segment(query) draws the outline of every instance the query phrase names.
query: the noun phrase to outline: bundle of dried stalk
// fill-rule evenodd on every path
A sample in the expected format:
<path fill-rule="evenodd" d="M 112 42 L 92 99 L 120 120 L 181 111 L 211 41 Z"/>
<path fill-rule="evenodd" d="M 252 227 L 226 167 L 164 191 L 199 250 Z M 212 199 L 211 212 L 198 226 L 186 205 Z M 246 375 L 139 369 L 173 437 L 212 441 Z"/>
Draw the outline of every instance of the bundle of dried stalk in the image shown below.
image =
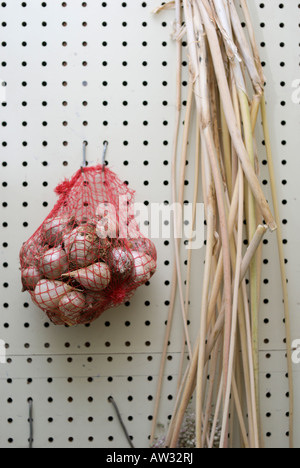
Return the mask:
<path fill-rule="evenodd" d="M 155 14 L 166 8 L 176 8 L 175 37 L 177 44 L 177 104 L 172 167 L 173 201 L 183 203 L 186 153 L 190 130 L 193 125 L 191 108 L 195 106 L 196 123 L 194 201 L 195 206 L 201 179 L 207 226 L 205 268 L 201 296 L 201 311 L 198 337 L 193 349 L 186 324 L 190 286 L 197 278 L 191 278 L 190 267 L 193 250 L 189 250 L 188 273 L 185 299 L 180 265 L 180 242 L 175 240 L 175 262 L 170 305 L 154 410 L 151 438 L 153 443 L 157 423 L 165 362 L 178 288 L 189 363 L 184 372 L 181 364 L 177 396 L 169 429 L 165 439 L 165 447 L 176 447 L 187 407 L 192 397 L 195 403 L 196 425 L 196 444 L 197 448 L 214 447 L 218 427 L 219 448 L 230 447 L 238 432 L 242 447 L 251 448 L 264 447 L 260 419 L 258 337 L 262 248 L 262 240 L 268 230 L 277 232 L 285 315 L 290 397 L 290 446 L 293 447 L 293 387 L 290 326 L 287 287 L 276 187 L 264 94 L 265 81 L 250 15 L 246 0 L 240 0 L 238 9 L 234 0 L 174 0 L 157 9 Z M 176 182 L 176 170 L 181 117 L 181 86 L 182 40 L 185 36 L 188 44 L 189 76 L 189 95 L 186 109 L 180 179 Z M 273 210 L 269 207 L 259 181 L 259 158 L 256 141 L 256 128 L 259 122 L 258 117 L 260 110 L 272 192 Z M 243 240 L 247 238 L 248 248 L 244 251 Z M 241 25 L 241 20 L 247 25 L 245 30 Z M 246 288 L 246 275 L 249 284 Z M 216 237 L 219 241 L 216 248 Z"/>

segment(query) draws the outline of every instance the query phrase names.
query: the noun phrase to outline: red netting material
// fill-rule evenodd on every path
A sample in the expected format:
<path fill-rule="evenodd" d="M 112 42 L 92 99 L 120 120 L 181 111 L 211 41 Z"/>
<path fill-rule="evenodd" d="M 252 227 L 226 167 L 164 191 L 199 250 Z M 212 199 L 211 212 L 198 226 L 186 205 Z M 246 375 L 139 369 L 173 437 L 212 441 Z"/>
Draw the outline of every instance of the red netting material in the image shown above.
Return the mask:
<path fill-rule="evenodd" d="M 134 218 L 134 192 L 111 171 L 100 165 L 81 169 L 71 178 L 58 185 L 55 191 L 59 197 L 58 202 L 43 223 L 22 247 L 20 253 L 20 259 L 23 289 L 31 294 L 33 302 L 44 311 L 52 322 L 57 325 L 71 325 L 91 323 L 106 310 L 124 303 L 130 299 L 137 288 L 148 281 L 155 272 L 157 256 L 155 247 L 151 240 L 142 235 Z"/>

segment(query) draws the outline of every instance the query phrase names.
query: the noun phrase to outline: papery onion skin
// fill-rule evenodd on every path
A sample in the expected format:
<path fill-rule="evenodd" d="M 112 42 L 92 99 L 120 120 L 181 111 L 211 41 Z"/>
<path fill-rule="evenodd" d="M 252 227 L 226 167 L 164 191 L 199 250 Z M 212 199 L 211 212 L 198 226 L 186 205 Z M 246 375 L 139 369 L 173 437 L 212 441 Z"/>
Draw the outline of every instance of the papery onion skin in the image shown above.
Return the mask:
<path fill-rule="evenodd" d="M 107 288 L 111 280 L 111 273 L 109 268 L 107 264 L 99 262 L 84 268 L 71 272 L 63 276 L 68 276 L 76 280 L 83 287 L 88 290 L 95 291 L 101 291 Z"/>

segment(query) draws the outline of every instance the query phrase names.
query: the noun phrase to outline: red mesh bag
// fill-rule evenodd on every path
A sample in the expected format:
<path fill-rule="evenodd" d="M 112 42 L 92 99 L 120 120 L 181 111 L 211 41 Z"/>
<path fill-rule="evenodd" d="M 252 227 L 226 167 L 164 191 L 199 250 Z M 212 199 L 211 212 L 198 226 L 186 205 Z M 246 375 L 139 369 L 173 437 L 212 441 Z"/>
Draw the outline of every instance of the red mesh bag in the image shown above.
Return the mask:
<path fill-rule="evenodd" d="M 79 169 L 70 180 L 66 180 L 57 186 L 55 191 L 59 199 L 51 212 L 34 234 L 23 245 L 20 252 L 20 259 L 23 289 L 31 294 L 33 302 L 44 311 L 52 322 L 57 325 L 71 325 L 91 323 L 106 310 L 122 304 L 130 299 L 138 287 L 147 282 L 155 272 L 157 256 L 155 247 L 151 240 L 142 235 L 134 218 L 134 193 L 110 170 L 100 165 L 88 168 Z"/>

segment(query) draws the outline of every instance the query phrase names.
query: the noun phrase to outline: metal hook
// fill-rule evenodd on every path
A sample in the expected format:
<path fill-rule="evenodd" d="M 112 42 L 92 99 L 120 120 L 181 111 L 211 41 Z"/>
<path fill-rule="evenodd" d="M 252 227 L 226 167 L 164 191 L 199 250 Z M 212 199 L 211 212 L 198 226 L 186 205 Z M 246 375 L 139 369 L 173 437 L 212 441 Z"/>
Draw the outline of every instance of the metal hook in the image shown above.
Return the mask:
<path fill-rule="evenodd" d="M 132 442 L 125 425 L 123 421 L 118 407 L 113 397 L 111 395 L 108 399 L 108 400 L 113 406 L 115 410 L 119 421 L 124 433 L 129 444 L 131 448 L 135 448 Z"/>
<path fill-rule="evenodd" d="M 87 165 L 86 157 L 86 153 L 87 143 L 88 145 L 87 141 L 84 141 L 83 144 L 83 162 L 82 167 L 86 167 Z"/>
<path fill-rule="evenodd" d="M 29 437 L 29 448 L 32 449 L 33 447 L 33 399 L 31 398 L 28 399 L 29 407 L 29 428 L 30 432 Z"/>
<path fill-rule="evenodd" d="M 108 145 L 109 144 L 108 141 L 105 140 L 103 144 L 103 148 L 102 163 L 102 173 L 104 173 L 105 166 L 105 162 L 106 156 Z"/>

